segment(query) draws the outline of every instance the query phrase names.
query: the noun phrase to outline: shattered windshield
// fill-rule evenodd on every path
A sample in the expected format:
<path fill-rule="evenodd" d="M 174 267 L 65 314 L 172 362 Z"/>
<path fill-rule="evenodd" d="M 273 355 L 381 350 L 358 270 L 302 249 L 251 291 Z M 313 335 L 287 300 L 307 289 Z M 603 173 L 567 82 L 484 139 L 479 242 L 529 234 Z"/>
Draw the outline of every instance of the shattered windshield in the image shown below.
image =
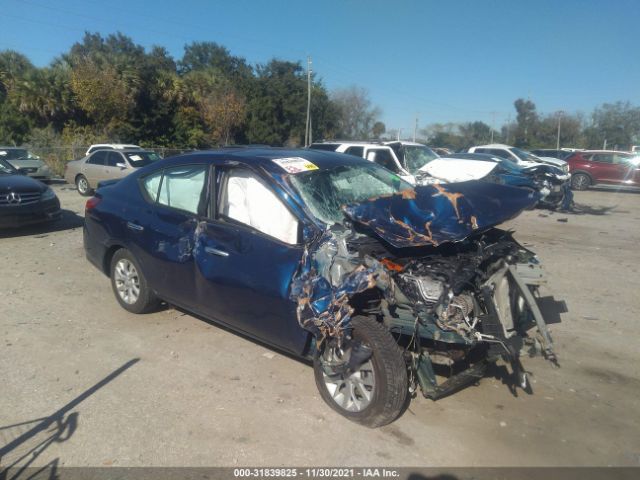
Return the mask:
<path fill-rule="evenodd" d="M 375 164 L 368 165 L 345 165 L 325 170 L 317 170 L 289 176 L 290 180 L 314 216 L 326 223 L 331 224 L 340 222 L 343 218 L 341 210 L 342 205 L 360 202 L 381 195 L 387 195 L 411 188 L 411 185 L 395 174 Z"/>
<path fill-rule="evenodd" d="M 404 145 L 402 149 L 404 157 L 403 163 L 411 174 L 415 174 L 418 170 L 432 160 L 433 160 L 439 156 L 429 148 L 425 146 Z"/>

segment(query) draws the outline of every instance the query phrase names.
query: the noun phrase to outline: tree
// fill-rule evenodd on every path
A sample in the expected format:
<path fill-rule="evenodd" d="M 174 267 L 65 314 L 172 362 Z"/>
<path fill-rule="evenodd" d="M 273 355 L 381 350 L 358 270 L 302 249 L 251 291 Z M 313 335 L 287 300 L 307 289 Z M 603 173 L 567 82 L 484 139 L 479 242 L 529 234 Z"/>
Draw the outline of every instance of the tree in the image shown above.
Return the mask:
<path fill-rule="evenodd" d="M 375 139 L 379 139 L 383 133 L 384 134 L 386 131 L 386 127 L 384 123 L 380 121 L 376 121 L 378 122 L 375 122 L 372 128 L 372 132 Z"/>
<path fill-rule="evenodd" d="M 595 109 L 592 115 L 592 122 L 590 126 L 586 128 L 584 133 L 586 143 L 588 148 L 602 148 L 605 140 L 608 146 L 619 149 L 628 148 L 640 140 L 640 107 L 634 107 L 628 102 L 617 102 L 613 104 L 605 104 Z"/>
<path fill-rule="evenodd" d="M 265 65 L 258 65 L 257 70 L 257 77 L 254 82 L 248 103 L 248 110 L 246 138 L 249 143 L 263 143 L 271 145 L 302 145 L 305 130 L 307 95 L 307 84 L 306 73 L 299 63 L 288 62 L 274 59 Z"/>
<path fill-rule="evenodd" d="M 466 147 L 467 148 L 475 145 L 488 144 L 491 138 L 491 127 L 485 123 L 480 121 L 476 121 L 459 125 L 458 128 L 462 143 L 461 147 Z"/>
<path fill-rule="evenodd" d="M 530 142 L 531 138 L 535 136 L 535 131 L 538 121 L 535 104 L 531 100 L 517 99 L 514 103 L 517 114 L 517 128 L 516 128 L 514 145 L 520 147 L 528 147 Z"/>
<path fill-rule="evenodd" d="M 354 85 L 347 88 L 334 91 L 331 96 L 332 101 L 335 103 L 338 111 L 338 132 L 340 136 L 349 139 L 368 139 L 372 134 L 372 128 L 377 118 L 380 114 L 380 110 L 372 105 L 366 89 Z"/>

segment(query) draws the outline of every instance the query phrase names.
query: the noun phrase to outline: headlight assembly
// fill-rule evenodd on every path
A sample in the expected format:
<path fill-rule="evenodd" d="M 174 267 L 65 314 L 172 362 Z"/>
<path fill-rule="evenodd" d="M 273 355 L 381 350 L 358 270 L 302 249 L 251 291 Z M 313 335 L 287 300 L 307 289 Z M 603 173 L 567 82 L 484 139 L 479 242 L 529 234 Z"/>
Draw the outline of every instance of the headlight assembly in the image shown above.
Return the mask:
<path fill-rule="evenodd" d="M 41 195 L 41 201 L 47 201 L 52 200 L 56 198 L 56 196 L 54 192 L 51 188 L 48 187 Z"/>

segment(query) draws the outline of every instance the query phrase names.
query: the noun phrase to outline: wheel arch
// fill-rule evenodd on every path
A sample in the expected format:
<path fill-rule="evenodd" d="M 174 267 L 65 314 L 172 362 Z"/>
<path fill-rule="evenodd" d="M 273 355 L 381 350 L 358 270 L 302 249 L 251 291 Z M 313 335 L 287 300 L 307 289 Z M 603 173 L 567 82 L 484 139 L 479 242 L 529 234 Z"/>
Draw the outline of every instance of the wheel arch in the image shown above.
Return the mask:
<path fill-rule="evenodd" d="M 120 244 L 115 244 L 108 247 L 103 257 L 102 264 L 102 269 L 104 274 L 108 277 L 110 277 L 111 263 L 113 257 L 117 251 L 126 248 Z"/>
<path fill-rule="evenodd" d="M 590 180 L 590 184 L 593 185 L 597 183 L 595 179 L 591 173 L 585 170 L 579 169 L 571 171 L 572 176 L 576 174 L 582 174 L 586 175 L 589 179 Z"/>

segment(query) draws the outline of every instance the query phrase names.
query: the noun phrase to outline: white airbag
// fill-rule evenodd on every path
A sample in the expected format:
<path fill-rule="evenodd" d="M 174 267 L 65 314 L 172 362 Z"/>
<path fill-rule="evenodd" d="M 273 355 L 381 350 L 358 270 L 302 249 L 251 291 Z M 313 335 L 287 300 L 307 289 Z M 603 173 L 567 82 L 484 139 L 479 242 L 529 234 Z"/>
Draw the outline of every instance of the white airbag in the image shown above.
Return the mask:
<path fill-rule="evenodd" d="M 223 214 L 289 244 L 297 244 L 298 236 L 298 221 L 264 181 L 248 170 L 240 169 L 233 171 L 229 177 L 226 192 L 226 198 L 223 209 Z"/>

